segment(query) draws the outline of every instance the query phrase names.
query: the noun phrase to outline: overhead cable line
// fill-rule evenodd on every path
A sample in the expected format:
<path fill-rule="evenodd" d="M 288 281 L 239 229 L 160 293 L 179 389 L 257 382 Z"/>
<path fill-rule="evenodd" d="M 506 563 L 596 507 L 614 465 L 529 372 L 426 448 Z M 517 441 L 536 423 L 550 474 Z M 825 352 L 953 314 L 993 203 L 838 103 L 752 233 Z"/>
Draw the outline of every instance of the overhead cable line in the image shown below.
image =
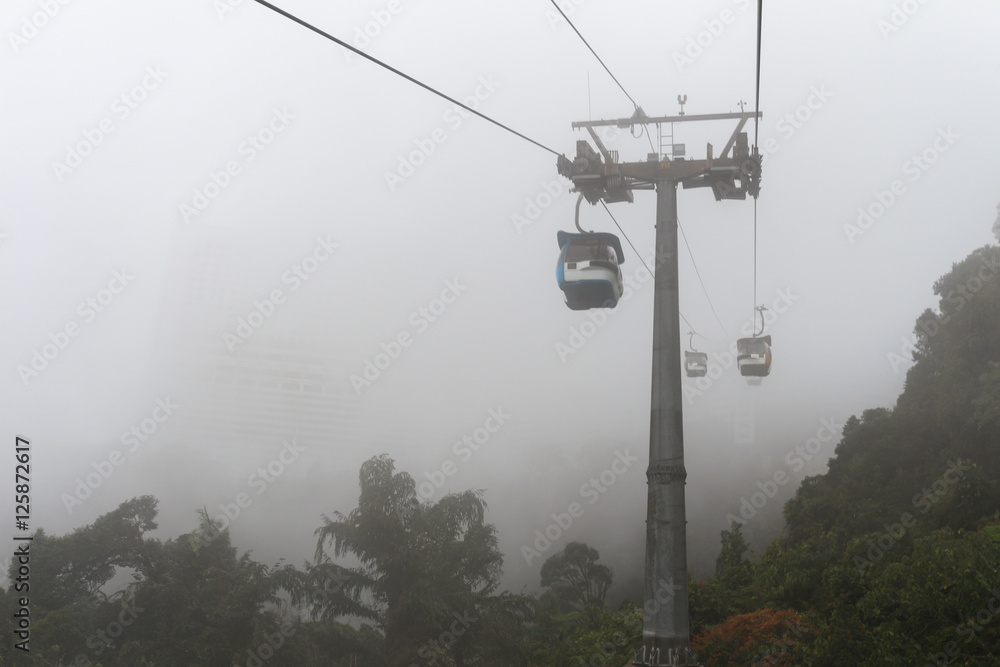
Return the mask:
<path fill-rule="evenodd" d="M 601 200 L 602 205 L 616 226 L 622 234 L 643 266 L 651 276 L 655 276 L 655 273 L 646 264 L 641 255 L 637 250 L 625 232 L 603 200 Z M 678 311 L 681 318 L 695 334 L 703 338 L 705 337 L 698 333 L 683 314 Z"/>
<path fill-rule="evenodd" d="M 681 235 L 693 264 L 695 271 L 714 316 L 720 327 L 728 338 L 729 334 L 724 325 L 719 317 L 702 278 L 689 244 L 683 229 L 678 220 L 678 227 L 681 231 Z"/>
<path fill-rule="evenodd" d="M 609 75 L 615 82 L 630 101 L 635 109 L 639 109 L 639 106 L 612 72 L 568 17 L 559 6 L 556 0 L 550 0 L 555 7 L 573 30 L 583 42 Z M 651 137 L 647 131 L 647 138 L 650 144 L 651 151 L 655 151 Z M 588 76 L 588 105 L 590 96 L 589 92 L 590 88 L 589 75 Z M 645 126 L 641 126 L 642 132 Z"/>
<path fill-rule="evenodd" d="M 756 320 L 757 288 L 757 203 L 755 198 L 754 205 L 754 239 L 753 278 L 753 300 L 754 308 L 753 312 L 754 324 Z"/>
<path fill-rule="evenodd" d="M 760 109 L 760 90 L 762 17 L 762 0 L 758 0 L 757 25 L 757 39 L 756 58 L 755 113 L 754 118 L 755 122 L 754 153 L 759 159 L 758 142 L 758 132 Z M 754 234 L 753 267 L 753 317 L 754 327 L 756 327 L 757 299 L 757 197 L 754 196 Z"/>
<path fill-rule="evenodd" d="M 624 231 L 613 215 L 605 202 L 601 199 L 601 204 L 609 215 L 616 226 L 625 238 L 629 245 L 633 250 L 640 261 L 650 274 L 653 275 L 653 273 L 645 263 L 641 255 L 637 250 L 626 233 Z"/>
<path fill-rule="evenodd" d="M 614 75 L 600 57 L 583 36 L 568 17 L 559 6 L 556 0 L 550 0 L 553 5 L 583 42 L 600 63 L 626 96 L 632 102 L 633 106 L 637 108 L 638 106 L 632 97 L 628 93 L 623 86 Z"/>
<path fill-rule="evenodd" d="M 757 40 L 756 63 L 756 76 L 755 121 L 755 140 L 754 142 L 755 148 L 758 144 L 758 128 L 759 122 L 760 100 L 761 45 L 762 23 L 762 0 L 758 0 L 757 25 Z"/>
<path fill-rule="evenodd" d="M 409 75 L 377 59 L 311 24 L 264 0 L 255 0 L 256 2 L 336 43 L 341 46 L 440 97 L 501 128 L 557 156 L 564 157 L 564 155 L 538 142 L 468 106 Z"/>

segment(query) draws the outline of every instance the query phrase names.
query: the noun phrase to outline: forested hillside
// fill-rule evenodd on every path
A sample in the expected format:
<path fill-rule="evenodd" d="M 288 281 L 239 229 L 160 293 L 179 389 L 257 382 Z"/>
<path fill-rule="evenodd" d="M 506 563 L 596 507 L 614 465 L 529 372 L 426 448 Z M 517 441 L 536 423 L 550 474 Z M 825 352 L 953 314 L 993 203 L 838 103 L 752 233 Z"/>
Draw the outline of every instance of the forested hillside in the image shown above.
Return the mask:
<path fill-rule="evenodd" d="M 695 586 L 693 615 L 703 633 L 698 643 L 709 664 L 745 665 L 769 652 L 792 665 L 996 665 L 1000 657 L 1000 336 L 1000 248 L 988 245 L 973 252 L 933 285 L 940 300 L 938 311 L 927 310 L 917 319 L 913 340 L 913 363 L 894 409 L 874 408 L 848 420 L 827 473 L 806 479 L 784 510 L 786 532 L 751 563 L 737 526 L 725 533 L 715 579 Z M 781 629 L 773 647 L 738 636 L 752 632 L 739 615 L 762 609 L 794 611 L 802 626 Z M 887 363 L 900 364 L 911 361 L 890 353 Z"/>

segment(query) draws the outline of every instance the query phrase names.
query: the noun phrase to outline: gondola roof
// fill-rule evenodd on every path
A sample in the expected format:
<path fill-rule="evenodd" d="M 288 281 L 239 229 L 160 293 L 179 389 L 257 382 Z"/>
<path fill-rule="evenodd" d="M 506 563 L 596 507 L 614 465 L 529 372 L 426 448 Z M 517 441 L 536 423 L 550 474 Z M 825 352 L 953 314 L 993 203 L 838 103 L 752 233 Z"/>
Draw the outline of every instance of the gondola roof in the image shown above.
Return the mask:
<path fill-rule="evenodd" d="M 557 240 L 560 248 L 563 248 L 568 243 L 575 241 L 587 241 L 591 242 L 596 241 L 611 246 L 616 252 L 618 264 L 623 264 L 625 260 L 623 250 L 619 238 L 614 234 L 603 232 L 585 233 L 583 234 L 566 232 L 561 230 L 557 232 Z"/>

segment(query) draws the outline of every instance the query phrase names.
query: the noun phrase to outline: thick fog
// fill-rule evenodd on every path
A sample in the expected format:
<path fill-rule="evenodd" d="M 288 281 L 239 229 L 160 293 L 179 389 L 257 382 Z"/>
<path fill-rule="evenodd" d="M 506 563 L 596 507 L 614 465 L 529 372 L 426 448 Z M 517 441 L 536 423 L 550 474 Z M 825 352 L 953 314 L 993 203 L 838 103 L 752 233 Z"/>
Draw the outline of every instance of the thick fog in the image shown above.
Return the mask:
<path fill-rule="evenodd" d="M 573 312 L 566 307 L 555 281 L 556 231 L 572 229 L 576 195 L 556 172 L 556 156 L 464 111 L 250 0 L 139 3 L 12 0 L 3 6 L 0 216 L 3 438 L 31 440 L 31 525 L 58 535 L 87 524 L 135 495 L 159 498 L 159 538 L 193 530 L 201 507 L 228 524 L 235 544 L 263 562 L 309 560 L 322 515 L 356 507 L 360 463 L 383 452 L 413 476 L 427 501 L 462 489 L 483 489 L 505 558 L 505 586 L 535 590 L 543 560 L 572 540 L 597 548 L 628 593 L 642 577 L 652 349 L 652 282 L 628 244 L 623 272 L 634 288 L 614 311 Z M 757 215 L 756 301 L 754 299 L 754 201 L 715 201 L 709 189 L 679 189 L 680 251 L 681 311 L 695 331 L 694 346 L 711 354 L 714 378 L 684 379 L 689 565 L 697 577 L 711 574 L 721 529 L 741 515 L 755 550 L 781 533 L 781 506 L 806 475 L 823 473 L 845 419 L 870 407 L 891 407 L 904 384 L 915 317 L 936 303 L 932 283 L 975 248 L 992 241 L 1000 192 L 996 176 L 1000 5 L 986 1 L 806 3 L 776 0 L 765 5 L 758 142 L 765 157 Z M 549 2 L 375 1 L 349 3 L 284 0 L 281 7 L 560 153 L 573 157 L 582 133 L 571 122 L 632 115 L 630 102 Z M 755 3 L 566 0 L 567 14 L 646 114 L 690 114 L 719 113 L 754 107 Z M 757 304 L 765 304 L 774 353 L 772 376 L 750 387 L 726 353 L 734 339 L 751 331 Z M 634 202 L 608 206 L 644 257 L 653 245 L 655 194 L 637 190 Z M 735 121 L 676 124 L 674 138 L 696 160 L 727 142 Z M 610 127 L 601 134 L 624 161 L 646 160 L 650 138 Z M 621 235 L 601 206 L 583 205 L 582 226 Z M 546 549 L 538 538 L 576 501 L 583 509 Z M 13 478 L 13 453 L 1 465 Z"/>

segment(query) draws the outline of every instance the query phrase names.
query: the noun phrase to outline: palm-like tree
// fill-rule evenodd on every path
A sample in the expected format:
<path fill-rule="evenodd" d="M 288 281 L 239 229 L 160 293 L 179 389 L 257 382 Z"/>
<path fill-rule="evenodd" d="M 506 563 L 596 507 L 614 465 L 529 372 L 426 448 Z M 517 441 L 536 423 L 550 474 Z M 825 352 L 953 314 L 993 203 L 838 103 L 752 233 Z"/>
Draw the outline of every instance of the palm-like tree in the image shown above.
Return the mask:
<path fill-rule="evenodd" d="M 323 515 L 323 525 L 316 530 L 317 546 L 313 565 L 307 569 L 307 578 L 322 582 L 321 587 L 307 586 L 305 590 L 324 591 L 320 600 L 310 593 L 314 614 L 325 619 L 348 615 L 376 621 L 384 633 L 387 664 L 406 664 L 420 653 L 423 659 L 443 647 L 451 653 L 460 648 L 460 641 L 436 642 L 442 636 L 464 635 L 490 602 L 501 576 L 502 561 L 494 526 L 484 523 L 486 505 L 480 490 L 448 495 L 435 503 L 420 503 L 413 478 L 405 472 L 396 472 L 393 460 L 385 455 L 365 461 L 360 470 L 360 494 L 357 508 L 346 514 L 335 512 L 332 518 Z M 353 567 L 338 566 L 332 558 L 353 558 L 359 564 Z"/>

